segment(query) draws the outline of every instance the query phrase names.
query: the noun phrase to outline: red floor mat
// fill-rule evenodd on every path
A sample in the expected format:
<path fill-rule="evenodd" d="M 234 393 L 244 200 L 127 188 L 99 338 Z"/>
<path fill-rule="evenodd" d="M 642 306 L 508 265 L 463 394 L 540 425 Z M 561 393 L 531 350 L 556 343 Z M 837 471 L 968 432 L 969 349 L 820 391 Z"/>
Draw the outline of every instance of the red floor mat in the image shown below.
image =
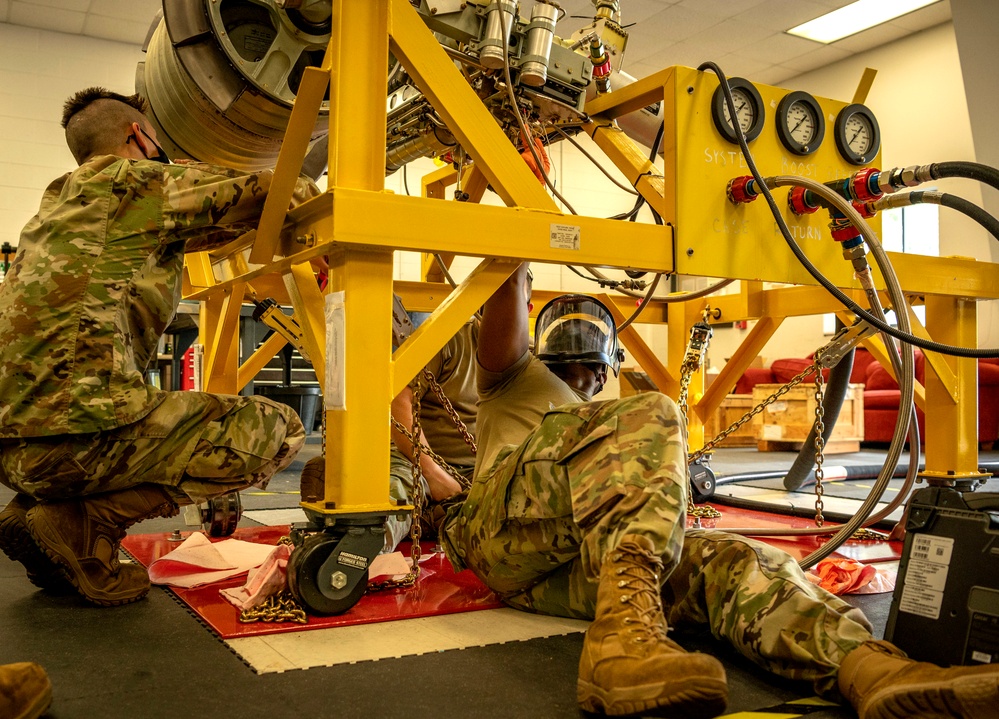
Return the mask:
<path fill-rule="evenodd" d="M 246 576 L 191 589 L 169 588 L 172 592 L 214 631 L 224 639 L 396 620 L 496 608 L 504 606 L 470 571 L 455 573 L 442 553 L 421 562 L 422 576 L 414 587 L 380 591 L 367 594 L 345 614 L 329 617 L 309 616 L 307 624 L 258 622 L 246 624 L 238 622 L 239 611 L 219 594 L 220 589 L 243 586 Z M 170 533 L 129 535 L 122 542 L 123 548 L 137 561 L 146 566 L 176 548 L 179 542 L 169 541 Z M 272 545 L 288 533 L 288 526 L 239 528 L 230 538 Z M 432 551 L 432 544 L 423 544 L 425 555 Z M 409 556 L 408 542 L 399 550 Z"/>
<path fill-rule="evenodd" d="M 415 587 L 368 593 L 347 613 L 331 617 L 309 617 L 308 624 L 239 623 L 237 609 L 219 595 L 219 589 L 242 586 L 246 576 L 193 589 L 170 588 L 173 593 L 223 639 L 396 620 L 496 608 L 504 606 L 470 571 L 455 573 L 442 553 L 422 563 L 423 575 Z M 813 527 L 812 520 L 721 506 L 722 518 L 702 520 L 703 527 L 722 529 L 756 527 Z M 128 535 L 122 543 L 123 548 L 137 561 L 145 566 L 174 549 L 178 543 L 169 539 L 170 533 L 145 535 Z M 866 563 L 890 561 L 900 558 L 901 542 L 848 541 L 833 556 L 844 556 Z M 782 538 L 759 538 L 782 549 L 797 559 L 805 557 L 827 540 L 813 537 Z M 239 528 L 231 538 L 273 545 L 289 531 L 287 526 Z M 408 557 L 409 547 L 407 542 L 400 548 Z M 424 554 L 431 552 L 431 544 L 425 544 Z"/>

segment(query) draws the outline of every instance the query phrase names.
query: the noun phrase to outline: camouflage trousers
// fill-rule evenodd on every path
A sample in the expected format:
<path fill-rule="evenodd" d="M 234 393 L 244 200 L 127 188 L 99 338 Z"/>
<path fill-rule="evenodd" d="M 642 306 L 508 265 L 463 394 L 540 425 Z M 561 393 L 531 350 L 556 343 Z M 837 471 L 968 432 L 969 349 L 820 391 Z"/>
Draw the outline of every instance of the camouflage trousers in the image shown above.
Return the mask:
<path fill-rule="evenodd" d="M 835 677 L 843 657 L 871 637 L 871 625 L 860 611 L 809 582 L 789 555 L 766 544 L 715 530 L 685 531 L 688 484 L 685 429 L 674 402 L 661 394 L 647 393 L 619 400 L 564 406 L 547 413 L 538 428 L 519 446 L 505 448 L 492 465 L 476 477 L 464 506 L 450 516 L 442 537 L 449 557 L 457 568 L 469 567 L 509 605 L 529 611 L 569 617 L 593 618 L 596 607 L 597 583 L 603 559 L 625 534 L 639 533 L 652 539 L 665 566 L 662 594 L 667 622 L 674 627 L 699 627 L 728 642 L 753 662 L 783 677 L 812 681 L 820 693 L 834 694 Z"/>
<path fill-rule="evenodd" d="M 251 486 L 263 487 L 275 473 L 288 466 L 305 442 L 305 430 L 298 416 L 290 407 L 262 397 L 228 396 L 194 392 L 164 392 L 162 401 L 142 420 L 121 428 L 97 433 L 0 441 L 0 483 L 45 502 L 131 488 L 144 483 L 162 484 L 180 503 L 198 502 Z"/>
<path fill-rule="evenodd" d="M 390 452 L 390 468 L 389 485 L 390 497 L 393 502 L 411 503 L 414 495 L 413 464 L 394 445 Z M 385 551 L 391 552 L 409 535 L 412 525 L 412 514 L 391 515 L 387 518 L 385 526 L 386 532 Z M 425 502 L 430 496 L 430 491 L 426 479 L 421 477 L 421 481 Z M 474 467 L 457 467 L 455 468 L 469 479 Z"/>

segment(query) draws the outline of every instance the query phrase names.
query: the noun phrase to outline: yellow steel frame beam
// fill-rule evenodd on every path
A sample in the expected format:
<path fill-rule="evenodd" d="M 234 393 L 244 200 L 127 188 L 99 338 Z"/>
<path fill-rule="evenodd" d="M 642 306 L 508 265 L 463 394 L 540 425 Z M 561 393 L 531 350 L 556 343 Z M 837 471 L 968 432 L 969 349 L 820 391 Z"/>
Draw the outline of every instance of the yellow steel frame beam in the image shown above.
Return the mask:
<path fill-rule="evenodd" d="M 621 333 L 621 341 L 663 391 L 675 397 L 689 330 L 709 305 L 719 315 L 710 322 L 758 321 L 713 386 L 705 391 L 702 370 L 690 384 L 691 448 L 703 445 L 702 420 L 721 403 L 723 390 L 733 384 L 787 317 L 830 312 L 849 314 L 798 268 L 788 266 L 780 238 L 743 236 L 750 222 L 768 224 L 759 208 L 735 208 L 722 202 L 720 180 L 738 172 L 729 155 L 691 157 L 719 142 L 701 109 L 716 80 L 686 68 L 670 68 L 588 102 L 586 133 L 669 224 L 665 227 L 562 214 L 407 0 L 372 0 L 333 4 L 332 32 L 324 68 L 306 70 L 259 227 L 221 249 L 189 256 L 184 279 L 185 297 L 203 300 L 202 341 L 206 346 L 207 385 L 219 391 L 237 391 L 284 342 L 271 339 L 240 367 L 236 366 L 239 306 L 243 297 L 268 296 L 293 305 L 324 392 L 327 435 L 334 450 L 326 453 L 327 486 L 324 499 L 307 507 L 330 515 L 399 511 L 388 499 L 389 406 L 393 397 L 523 260 L 743 279 L 739 294 L 671 303 L 651 302 L 639 321 L 667 324 L 668 350 L 663 363 L 631 327 Z M 384 192 L 385 122 L 384 82 L 389 51 L 399 59 L 475 163 L 465 174 L 464 190 L 476 201 L 488 184 L 507 204 L 506 208 L 441 200 L 458 175 L 449 167 L 424 178 L 422 198 Z M 975 300 L 999 297 L 999 275 L 991 263 L 890 254 L 906 293 L 926 297 L 929 335 L 971 344 Z M 970 365 L 930 355 L 926 404 L 948 407 L 954 424 L 930 439 L 938 467 L 970 473 L 975 451 L 966 445 L 949 453 L 940 449 L 957 429 L 969 432 Z M 329 190 L 286 214 L 311 130 L 328 84 L 330 100 Z M 456 291 L 437 283 L 392 283 L 393 252 L 399 250 L 479 257 L 481 262 Z M 612 122 L 615 118 L 661 100 L 669 127 L 664 137 L 667 173 L 660 172 Z M 433 311 L 431 318 L 392 355 L 389 328 L 393 290 L 402 295 L 407 308 Z M 815 261 L 860 304 L 865 298 L 830 242 L 808 244 Z M 308 260 L 328 255 L 331 268 L 325 294 L 317 285 Z M 619 323 L 634 310 L 634 299 L 605 297 Z M 555 229 L 567 225 L 577 230 L 579 245 L 566 245 Z M 798 218 L 792 230 L 815 232 L 823 221 Z M 754 145 L 772 158 L 774 139 L 761 136 Z M 887 354 L 876 338 L 866 342 L 883 362 Z M 797 286 L 763 290 L 764 282 L 794 282 Z M 780 249 L 780 262 L 756 248 Z M 534 294 L 539 303 L 556 294 L 538 289 Z M 715 226 L 699 209 L 717 213 Z M 680 186 L 682 172 L 693 180 Z"/>

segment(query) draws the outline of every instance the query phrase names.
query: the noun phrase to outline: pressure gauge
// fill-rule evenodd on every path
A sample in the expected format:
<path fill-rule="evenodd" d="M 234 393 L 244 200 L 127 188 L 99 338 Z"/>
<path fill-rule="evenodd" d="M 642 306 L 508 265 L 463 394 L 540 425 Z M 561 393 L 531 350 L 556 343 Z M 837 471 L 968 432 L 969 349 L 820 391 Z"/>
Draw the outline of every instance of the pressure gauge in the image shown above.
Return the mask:
<path fill-rule="evenodd" d="M 809 155 L 817 150 L 824 136 L 824 117 L 820 106 L 813 96 L 805 92 L 795 91 L 785 96 L 778 105 L 777 112 L 776 126 L 779 138 L 784 146 L 791 152 L 798 155 Z"/>
<path fill-rule="evenodd" d="M 735 117 L 748 142 L 754 140 L 761 132 L 765 117 L 763 101 L 759 93 L 752 83 L 742 78 L 730 78 L 729 82 L 735 106 Z M 738 143 L 727 102 L 721 84 L 712 97 L 712 117 L 717 129 L 729 142 Z"/>
<path fill-rule="evenodd" d="M 880 148 L 880 132 L 878 124 L 871 110 L 862 104 L 851 104 L 843 109 L 838 115 L 835 124 L 835 134 L 837 146 L 842 156 L 849 162 L 856 165 L 862 165 L 872 161 Z"/>

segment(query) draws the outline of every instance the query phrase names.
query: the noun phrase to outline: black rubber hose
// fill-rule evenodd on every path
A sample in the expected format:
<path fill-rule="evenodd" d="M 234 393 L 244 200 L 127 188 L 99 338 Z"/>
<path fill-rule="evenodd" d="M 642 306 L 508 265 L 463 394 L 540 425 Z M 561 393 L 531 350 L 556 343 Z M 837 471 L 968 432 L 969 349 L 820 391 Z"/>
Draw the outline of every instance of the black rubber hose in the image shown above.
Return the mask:
<path fill-rule="evenodd" d="M 999 241 L 999 220 L 980 207 L 965 199 L 949 193 L 941 193 L 940 204 L 944 206 L 958 211 L 972 219 L 988 231 L 995 238 Z M 910 195 L 923 194 L 914 192 Z M 919 202 L 921 198 L 913 198 Z"/>
<path fill-rule="evenodd" d="M 954 177 L 970 179 L 986 183 L 999 190 L 999 170 L 990 166 L 979 163 L 963 161 L 952 161 L 930 164 L 931 178 L 936 179 Z"/>
<path fill-rule="evenodd" d="M 855 350 L 851 349 L 830 371 L 828 383 L 822 400 L 823 416 L 823 441 L 829 441 L 848 391 L 854 362 Z M 802 485 L 815 463 L 815 452 L 816 426 L 813 425 L 799 452 L 784 479 L 784 487 L 789 490 L 795 490 Z"/>

